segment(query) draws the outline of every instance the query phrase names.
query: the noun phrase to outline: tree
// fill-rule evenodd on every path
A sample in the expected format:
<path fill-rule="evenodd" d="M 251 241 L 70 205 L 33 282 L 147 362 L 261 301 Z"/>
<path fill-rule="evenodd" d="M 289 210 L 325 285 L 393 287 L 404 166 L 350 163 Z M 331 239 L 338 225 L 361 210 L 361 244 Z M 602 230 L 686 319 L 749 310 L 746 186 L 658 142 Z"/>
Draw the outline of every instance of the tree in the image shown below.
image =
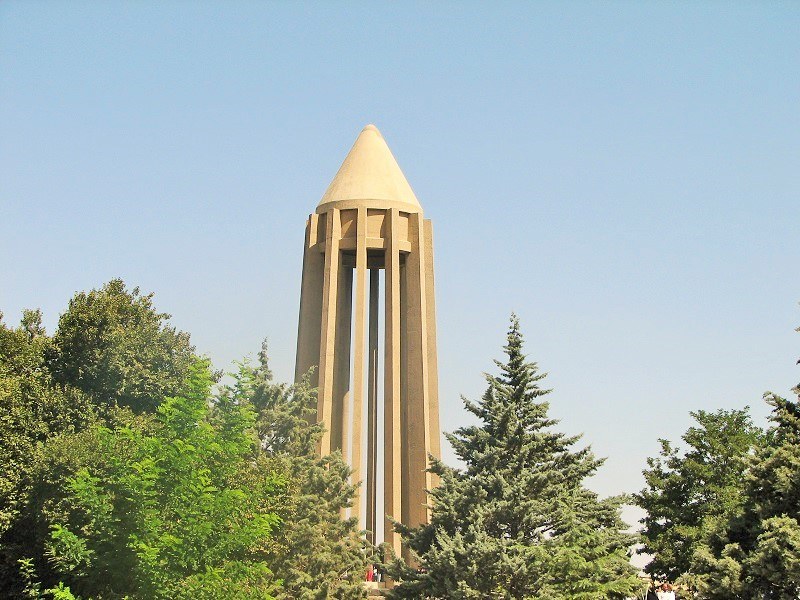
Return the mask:
<path fill-rule="evenodd" d="M 153 412 L 161 399 L 177 394 L 193 360 L 193 348 L 190 344 L 188 334 L 177 330 L 168 324 L 169 314 L 157 312 L 152 303 L 153 294 L 141 295 L 137 286 L 130 293 L 121 279 L 115 279 L 104 285 L 100 290 L 78 293 L 71 299 L 67 310 L 61 317 L 47 356 L 54 380 L 62 384 L 77 387 L 92 397 L 97 404 L 127 406 L 138 412 L 144 411 Z"/>
<path fill-rule="evenodd" d="M 689 428 L 682 438 L 688 449 L 683 453 L 669 441 L 662 439 L 660 457 L 647 459 L 648 468 L 643 471 L 647 487 L 634 496 L 636 504 L 648 512 L 642 521 L 644 546 L 640 552 L 653 555 L 653 559 L 644 570 L 662 580 L 676 581 L 679 577 L 693 575 L 694 552 L 707 541 L 708 536 L 741 510 L 743 499 L 743 473 L 749 457 L 762 435 L 761 430 L 753 425 L 748 407 L 741 410 L 697 411 L 690 413 L 698 425 Z"/>
<path fill-rule="evenodd" d="M 745 477 L 743 508 L 709 536 L 705 544 L 698 546 L 694 554 L 694 568 L 698 575 L 692 580 L 698 591 L 698 597 L 711 600 L 796 600 L 800 595 L 800 402 L 792 402 L 769 392 L 764 398 L 774 407 L 770 418 L 774 424 L 768 432 L 764 445 L 757 452 Z"/>
<path fill-rule="evenodd" d="M 97 427 L 50 443 L 48 459 L 66 474 L 38 491 L 45 500 L 40 508 L 50 532 L 45 551 L 54 584 L 63 580 L 76 594 L 101 599 L 272 599 L 278 583 L 266 564 L 273 533 L 281 521 L 275 511 L 286 480 L 255 457 L 254 413 L 246 406 L 220 400 L 212 411 L 210 401 L 211 374 L 207 360 L 198 360 L 191 364 L 182 392 L 161 402 L 155 417 L 134 418 L 129 425 L 115 428 Z"/>
<path fill-rule="evenodd" d="M 33 468 L 37 456 L 45 442 L 56 435 L 85 428 L 94 418 L 91 404 L 86 396 L 74 388 L 54 386 L 45 363 L 44 355 L 52 343 L 41 324 L 41 312 L 37 310 L 24 311 L 20 326 L 15 328 L 6 327 L 0 314 L 0 466 L 0 586 L 0 597 L 11 597 L 20 594 L 25 584 L 20 562 L 29 557 L 30 535 L 35 514 L 29 510 Z"/>
<path fill-rule="evenodd" d="M 137 287 L 129 293 L 121 280 L 113 280 L 98 290 L 75 295 L 60 321 L 54 338 L 47 336 L 41 322 L 41 311 L 24 311 L 21 326 L 11 329 L 0 322 L 0 463 L 3 467 L 0 477 L 0 595 L 14 596 L 24 584 L 19 562 L 30 558 L 32 520 L 37 516 L 30 506 L 31 470 L 43 448 L 53 436 L 80 431 L 96 420 L 115 420 L 119 415 L 115 406 L 129 406 L 136 410 L 153 412 L 161 399 L 178 391 L 193 359 L 188 335 L 168 325 L 168 315 L 156 312 L 152 305 L 152 295 L 141 296 Z"/>
<path fill-rule="evenodd" d="M 279 512 L 285 524 L 277 535 L 274 551 L 269 558 L 269 564 L 283 579 L 283 589 L 277 593 L 280 598 L 302 600 L 335 598 L 344 600 L 366 597 L 363 581 L 367 566 L 367 554 L 356 517 L 343 519 L 344 510 L 352 505 L 354 487 L 349 482 L 350 470 L 338 452 L 322 458 L 318 457 L 317 448 L 324 427 L 316 422 L 316 389 L 310 388 L 309 375 L 295 385 L 275 383 L 269 368 L 266 341 L 255 365 L 243 361 L 228 394 L 231 402 L 251 405 L 257 413 L 256 426 L 264 456 L 286 474 L 289 485 L 283 506 Z"/>
<path fill-rule="evenodd" d="M 414 529 L 396 525 L 412 555 L 412 566 L 394 563 L 394 577 L 403 581 L 392 594 L 398 598 L 422 598 L 475 599 L 498 598 L 584 599 L 629 597 L 641 587 L 629 560 L 629 549 L 635 537 L 621 532 L 625 527 L 620 517 L 621 497 L 602 500 L 584 486 L 584 480 L 595 472 L 603 461 L 595 458 L 589 449 L 572 449 L 580 436 L 567 436 L 552 429 L 558 422 L 548 417 L 549 403 L 541 398 L 550 392 L 539 385 L 545 374 L 539 373 L 537 365 L 526 361 L 518 319 L 513 315 L 505 349 L 507 363 L 495 361 L 501 372 L 499 376 L 485 375 L 489 386 L 479 403 L 463 399 L 468 410 L 478 418 L 481 424 L 462 428 L 447 436 L 466 469 L 453 469 L 434 459 L 431 470 L 441 478 L 441 484 L 431 492 L 433 501 L 430 523 Z"/>
<path fill-rule="evenodd" d="M 731 519 L 694 554 L 699 574 L 697 586 L 702 598 L 714 600 L 730 599 L 753 600 L 796 600 L 800 595 L 800 401 L 790 401 L 772 393 L 766 393 L 765 400 L 774 407 L 770 419 L 774 423 L 768 433 L 766 443 L 759 449 L 745 478 L 743 510 Z M 792 390 L 800 395 L 800 385 Z"/>

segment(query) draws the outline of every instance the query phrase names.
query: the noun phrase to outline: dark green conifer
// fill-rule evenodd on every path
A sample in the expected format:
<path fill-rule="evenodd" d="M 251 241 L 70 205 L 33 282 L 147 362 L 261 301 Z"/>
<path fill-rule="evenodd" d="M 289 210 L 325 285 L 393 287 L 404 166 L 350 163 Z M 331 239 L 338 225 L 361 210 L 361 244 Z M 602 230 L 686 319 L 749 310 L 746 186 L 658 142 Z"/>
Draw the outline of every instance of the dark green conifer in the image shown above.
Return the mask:
<path fill-rule="evenodd" d="M 539 386 L 545 375 L 523 355 L 523 341 L 517 318 L 513 315 L 505 349 L 507 362 L 495 361 L 501 372 L 498 376 L 487 375 L 488 389 L 479 402 L 464 401 L 467 409 L 481 421 L 478 425 L 462 428 L 447 436 L 465 466 L 463 470 L 452 468 L 435 459 L 431 470 L 441 478 L 441 484 L 433 490 L 431 522 L 413 530 L 397 525 L 414 559 L 411 567 L 396 562 L 393 574 L 403 582 L 393 591 L 396 598 L 486 599 L 491 598 L 592 599 L 629 597 L 641 587 L 629 560 L 629 548 L 634 542 L 633 536 L 624 533 L 619 510 L 623 497 L 601 500 L 583 484 L 603 463 L 587 449 L 572 449 L 580 436 L 568 436 L 553 430 L 558 421 L 548 417 L 549 403 L 542 398 L 551 391 Z"/>

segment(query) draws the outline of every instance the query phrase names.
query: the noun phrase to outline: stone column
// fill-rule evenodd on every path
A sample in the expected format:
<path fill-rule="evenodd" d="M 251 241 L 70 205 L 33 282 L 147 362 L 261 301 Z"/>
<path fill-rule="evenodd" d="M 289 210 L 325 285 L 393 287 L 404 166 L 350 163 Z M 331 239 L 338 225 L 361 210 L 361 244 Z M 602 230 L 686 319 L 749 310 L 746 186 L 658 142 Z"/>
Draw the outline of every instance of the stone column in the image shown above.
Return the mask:
<path fill-rule="evenodd" d="M 298 328 L 298 338 L 296 360 L 295 381 L 299 381 L 312 367 L 318 367 L 321 330 L 322 296 L 324 273 L 324 256 L 319 251 L 317 246 L 318 242 L 319 215 L 313 213 L 309 218 L 306 225 L 300 305 Z M 311 384 L 314 386 L 318 385 L 319 368 L 315 368 Z"/>
<path fill-rule="evenodd" d="M 407 371 L 408 391 L 406 395 L 406 417 L 403 438 L 408 447 L 407 455 L 408 465 L 408 481 L 404 491 L 404 502 L 407 506 L 403 522 L 414 527 L 427 521 L 427 495 L 426 490 L 430 488 L 426 470 L 428 466 L 428 454 L 431 450 L 429 402 L 430 390 L 429 350 L 426 267 L 428 260 L 428 246 L 426 242 L 424 220 L 421 214 L 415 214 L 410 216 L 409 231 L 411 250 L 406 256 L 407 286 L 407 329 L 408 345 L 406 366 Z"/>
<path fill-rule="evenodd" d="M 400 536 L 395 532 L 389 517 L 400 520 L 401 516 L 402 491 L 401 486 L 402 467 L 401 462 L 401 417 L 400 346 L 400 256 L 398 233 L 398 209 L 392 208 L 386 211 L 389 218 L 388 237 L 386 241 L 385 262 L 386 283 L 385 288 L 385 312 L 384 416 L 384 541 L 400 556 Z"/>
<path fill-rule="evenodd" d="M 340 259 L 339 254 L 340 226 L 339 209 L 333 208 L 325 213 L 326 221 L 326 230 L 322 303 L 321 336 L 319 363 L 318 419 L 325 424 L 326 430 L 319 443 L 319 452 L 322 457 L 331 453 L 331 434 L 333 395 L 334 388 L 333 384 L 336 343 L 335 329 L 338 294 L 339 271 Z"/>
<path fill-rule="evenodd" d="M 438 388 L 438 368 L 434 282 L 434 259 L 432 221 L 428 219 L 424 219 L 424 238 L 425 258 L 424 277 L 425 285 L 424 292 L 426 300 L 425 305 L 427 340 L 428 374 L 427 402 L 425 402 L 428 433 L 427 438 L 429 440 L 428 453 L 437 458 L 441 458 Z M 431 473 L 426 473 L 426 488 L 429 490 L 439 485 L 439 477 Z M 426 511 L 426 523 L 430 517 L 430 511 Z"/>
<path fill-rule="evenodd" d="M 356 486 L 353 507 L 361 529 L 367 529 L 367 525 L 361 516 L 361 502 L 362 490 L 360 485 L 362 474 L 362 440 L 363 428 L 362 419 L 364 396 L 365 341 L 366 293 L 367 256 L 366 247 L 366 208 L 358 207 L 355 273 L 355 308 L 353 386 L 353 406 L 352 447 L 351 466 L 353 470 L 352 481 Z"/>

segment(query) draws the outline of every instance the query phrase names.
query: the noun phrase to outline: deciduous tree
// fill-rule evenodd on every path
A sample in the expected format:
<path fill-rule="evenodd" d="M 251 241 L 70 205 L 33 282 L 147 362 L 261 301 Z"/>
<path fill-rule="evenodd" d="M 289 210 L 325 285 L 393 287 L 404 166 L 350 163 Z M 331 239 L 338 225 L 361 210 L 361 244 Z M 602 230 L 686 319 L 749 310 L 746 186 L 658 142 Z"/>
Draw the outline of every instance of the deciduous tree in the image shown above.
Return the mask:
<path fill-rule="evenodd" d="M 762 447 L 758 451 L 745 478 L 743 509 L 708 538 L 707 544 L 696 551 L 694 557 L 696 569 L 701 574 L 693 580 L 701 597 L 713 600 L 796 600 L 800 595 L 800 398 L 796 402 L 768 392 L 764 398 L 774 408 L 770 418 L 773 424 Z M 792 391 L 800 395 L 800 385 Z"/>
<path fill-rule="evenodd" d="M 707 543 L 708 536 L 741 511 L 743 501 L 744 473 L 750 456 L 762 434 L 761 430 L 753 425 L 748 407 L 740 410 L 698 411 L 690 413 L 698 425 L 689 428 L 682 437 L 687 449 L 682 450 L 667 440 L 660 440 L 661 452 L 659 457 L 647 459 L 648 468 L 643 471 L 647 486 L 635 496 L 635 502 L 648 513 L 642 520 L 644 546 L 641 551 L 652 555 L 653 559 L 644 570 L 662 580 L 676 581 L 679 577 L 694 574 L 694 553 L 702 545 Z"/>
<path fill-rule="evenodd" d="M 15 328 L 6 326 L 0 319 L 0 597 L 13 597 L 19 594 L 26 584 L 20 562 L 30 557 L 32 519 L 36 517 L 29 509 L 34 464 L 43 445 L 54 435 L 82 429 L 93 420 L 93 409 L 88 397 L 75 388 L 54 386 L 43 356 L 52 343 L 42 327 L 40 310 L 24 311 L 21 324 Z"/>
<path fill-rule="evenodd" d="M 207 360 L 192 363 L 180 393 L 161 402 L 154 420 L 149 418 L 144 424 L 113 428 L 95 427 L 84 433 L 50 443 L 50 457 L 66 471 L 62 490 L 57 490 L 41 507 L 51 529 L 45 553 L 56 580 L 66 582 L 76 594 L 101 599 L 271 599 L 279 583 L 267 565 L 272 535 L 281 521 L 275 511 L 285 485 L 284 477 L 254 457 L 254 415 L 248 406 L 224 402 L 216 404 L 212 417 L 210 399 L 211 376 Z"/>
<path fill-rule="evenodd" d="M 702 416 L 703 429 L 689 432 L 685 438 L 692 448 L 683 460 L 670 453 L 667 457 L 668 472 L 660 461 L 652 462 L 648 477 L 651 487 L 640 495 L 645 507 L 654 512 L 645 520 L 652 550 L 656 551 L 657 571 L 666 570 L 671 559 L 682 566 L 682 573 L 678 579 L 696 591 L 696 598 L 704 600 L 796 600 L 800 595 L 800 401 L 789 400 L 768 392 L 764 398 L 773 408 L 770 419 L 772 423 L 751 456 L 745 458 L 747 444 L 754 434 L 746 414 L 741 411 L 723 412 Z M 670 540 L 681 549 L 680 555 L 670 549 Z M 792 392 L 800 395 L 800 384 Z"/>
<path fill-rule="evenodd" d="M 169 314 L 157 312 L 152 303 L 152 294 L 142 295 L 137 286 L 129 292 L 121 279 L 115 279 L 104 285 L 101 289 L 78 293 L 70 301 L 66 312 L 60 317 L 51 348 L 47 352 L 48 362 L 54 378 L 59 383 L 79 388 L 93 398 L 97 404 L 127 406 L 138 412 L 153 412 L 163 398 L 176 394 L 185 378 L 193 358 L 193 350 L 187 333 L 181 332 L 169 324 Z"/>

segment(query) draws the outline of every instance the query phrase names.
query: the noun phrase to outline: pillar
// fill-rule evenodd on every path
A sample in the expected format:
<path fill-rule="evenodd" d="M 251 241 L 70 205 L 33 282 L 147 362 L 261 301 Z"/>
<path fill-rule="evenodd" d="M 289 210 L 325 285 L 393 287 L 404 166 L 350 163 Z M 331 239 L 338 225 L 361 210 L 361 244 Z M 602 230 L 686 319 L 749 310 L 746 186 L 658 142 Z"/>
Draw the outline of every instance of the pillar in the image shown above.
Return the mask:
<path fill-rule="evenodd" d="M 424 282 L 425 310 L 426 317 L 425 324 L 426 347 L 428 363 L 427 392 L 425 405 L 426 409 L 428 453 L 437 458 L 441 457 L 440 424 L 439 420 L 437 335 L 434 284 L 434 268 L 433 227 L 430 219 L 423 220 L 425 236 L 423 245 L 425 250 Z M 426 486 L 429 490 L 437 486 L 439 482 L 438 474 L 426 473 Z M 430 511 L 426 510 L 426 523 L 430 516 Z"/>
<path fill-rule="evenodd" d="M 354 315 L 355 319 L 354 336 L 353 395 L 352 442 L 352 452 L 350 464 L 353 470 L 353 483 L 356 487 L 353 503 L 353 508 L 361 529 L 367 529 L 366 523 L 362 520 L 361 513 L 362 475 L 362 419 L 364 396 L 365 335 L 367 258 L 366 243 L 366 208 L 359 207 L 357 217 L 357 235 L 356 242 Z M 369 493 L 367 501 L 369 504 Z"/>
<path fill-rule="evenodd" d="M 331 443 L 331 450 L 340 449 L 345 462 L 349 462 L 350 442 L 350 387 L 351 323 L 353 270 L 351 265 L 345 264 L 344 255 L 339 252 L 339 263 L 335 322 L 334 341 L 334 355 L 333 390 L 330 427 Z"/>
<path fill-rule="evenodd" d="M 385 345 L 384 384 L 384 540 L 398 556 L 401 550 L 400 539 L 388 517 L 400 518 L 402 509 L 401 466 L 402 439 L 401 435 L 400 330 L 400 255 L 398 233 L 398 210 L 393 208 L 386 211 L 389 223 L 385 257 Z"/>
<path fill-rule="evenodd" d="M 338 305 L 338 292 L 340 257 L 339 252 L 340 228 L 339 209 L 333 208 L 326 213 L 326 232 L 324 256 L 324 269 L 321 318 L 321 326 L 318 389 L 318 419 L 326 425 L 326 430 L 323 434 L 319 443 L 319 454 L 323 456 L 331 453 L 332 410 L 334 391 L 333 383 L 336 346 L 336 313 Z"/>
<path fill-rule="evenodd" d="M 428 247 L 426 243 L 425 224 L 421 214 L 411 215 L 408 234 L 411 239 L 411 250 L 406 258 L 407 314 L 407 324 L 408 352 L 406 364 L 408 387 L 406 402 L 407 417 L 403 434 L 408 446 L 408 482 L 405 488 L 406 522 L 413 527 L 427 521 L 427 491 L 431 487 L 426 470 L 428 466 L 428 454 L 431 450 L 430 412 L 429 407 L 430 377 L 428 323 L 429 313 L 427 309 L 428 296 L 426 292 L 427 277 Z"/>
<path fill-rule="evenodd" d="M 317 249 L 318 237 L 318 231 L 320 227 L 320 215 L 312 214 L 309 218 L 306 225 L 301 288 L 300 309 L 298 328 L 298 338 L 295 368 L 295 381 L 300 381 L 310 368 L 315 367 L 311 384 L 316 387 L 318 384 L 321 331 L 322 301 L 322 292 L 324 276 L 324 255 Z M 324 228 L 324 216 L 322 222 Z"/>

